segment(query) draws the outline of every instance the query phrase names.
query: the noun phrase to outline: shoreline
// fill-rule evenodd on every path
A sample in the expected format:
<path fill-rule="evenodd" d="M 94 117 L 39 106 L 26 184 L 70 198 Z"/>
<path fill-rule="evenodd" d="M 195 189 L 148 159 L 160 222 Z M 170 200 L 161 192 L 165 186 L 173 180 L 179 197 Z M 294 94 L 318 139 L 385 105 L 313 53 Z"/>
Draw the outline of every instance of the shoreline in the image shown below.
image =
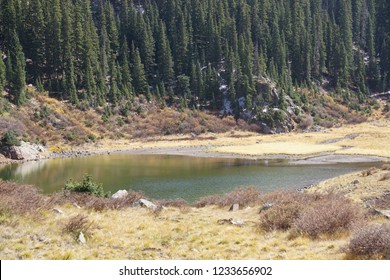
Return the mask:
<path fill-rule="evenodd" d="M 192 157 L 213 158 L 220 158 L 256 160 L 277 160 L 286 161 L 292 165 L 320 165 L 346 163 L 371 163 L 388 162 L 390 159 L 386 157 L 363 155 L 337 154 L 330 152 L 326 152 L 314 154 L 298 155 L 280 154 L 246 155 L 235 153 L 227 153 L 211 151 L 209 146 L 202 145 L 192 146 L 179 146 L 163 147 L 140 147 L 123 149 L 107 150 L 96 150 L 92 149 L 88 150 L 84 150 L 66 151 L 58 153 L 51 152 L 39 159 L 27 160 L 14 160 L 8 159 L 0 161 L 0 164 L 4 165 L 11 164 L 21 164 L 26 162 L 47 160 L 61 158 L 73 158 L 90 156 L 118 154 L 139 155 L 159 155 L 182 156 Z"/>
<path fill-rule="evenodd" d="M 28 161 L 35 161 L 44 159 L 80 157 L 107 154 L 127 154 L 168 155 L 219 158 L 231 158 L 255 160 L 284 160 L 296 165 L 313 164 L 323 164 L 373 162 L 390 162 L 390 143 L 387 139 L 390 132 L 390 120 L 380 119 L 354 125 L 348 125 L 317 131 L 298 131 L 281 134 L 271 134 L 267 135 L 244 131 L 231 131 L 217 134 L 209 132 L 200 135 L 182 134 L 150 137 L 142 139 L 100 139 L 96 142 L 87 143 L 78 147 L 59 143 L 46 148 L 33 159 Z M 28 160 L 10 160 L 1 155 L 0 164 L 21 163 Z"/>

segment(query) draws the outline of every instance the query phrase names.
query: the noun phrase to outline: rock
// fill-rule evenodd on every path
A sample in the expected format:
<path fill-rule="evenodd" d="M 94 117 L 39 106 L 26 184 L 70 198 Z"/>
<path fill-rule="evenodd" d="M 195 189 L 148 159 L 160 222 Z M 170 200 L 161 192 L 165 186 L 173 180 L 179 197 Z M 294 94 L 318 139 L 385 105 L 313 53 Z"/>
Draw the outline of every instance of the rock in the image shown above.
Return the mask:
<path fill-rule="evenodd" d="M 61 210 L 57 208 L 53 208 L 52 210 L 57 213 L 59 214 L 63 214 L 65 213 Z"/>
<path fill-rule="evenodd" d="M 244 225 L 246 223 L 244 221 L 240 220 L 232 220 L 231 224 L 232 223 L 234 225 L 240 226 L 240 227 Z"/>
<path fill-rule="evenodd" d="M 45 149 L 43 146 L 29 143 L 21 141 L 21 145 L 19 146 L 2 147 L 0 151 L 5 157 L 16 160 L 36 160 L 44 158 L 41 154 Z"/>
<path fill-rule="evenodd" d="M 360 181 L 359 180 L 355 180 L 351 183 L 354 185 L 356 185 L 360 183 Z"/>
<path fill-rule="evenodd" d="M 273 203 L 270 203 L 268 202 L 264 204 L 263 205 L 260 209 L 259 212 L 260 213 L 267 210 L 273 206 Z"/>
<path fill-rule="evenodd" d="M 229 218 L 231 219 L 221 219 L 216 222 L 220 225 L 227 224 L 228 224 L 240 226 L 240 227 L 244 225 L 245 223 L 244 221 L 240 220 L 233 220 L 233 218 Z"/>
<path fill-rule="evenodd" d="M 229 208 L 229 212 L 230 211 L 234 212 L 239 210 L 240 206 L 239 208 L 239 204 L 234 204 Z"/>
<path fill-rule="evenodd" d="M 377 214 L 381 215 L 387 218 L 390 218 L 390 210 L 383 210 L 373 209 L 375 210 Z"/>
<path fill-rule="evenodd" d="M 115 199 L 123 198 L 127 196 L 128 194 L 127 190 L 120 190 L 118 191 L 112 195 L 112 198 Z"/>
<path fill-rule="evenodd" d="M 75 201 L 73 204 L 74 208 L 75 206 L 77 209 L 81 209 L 81 208 Z"/>
<path fill-rule="evenodd" d="M 149 209 L 156 210 L 157 208 L 157 206 L 153 203 L 145 199 L 141 199 L 140 198 L 139 203 L 142 207 L 145 207 Z"/>
<path fill-rule="evenodd" d="M 83 232 L 80 232 L 80 233 L 78 237 L 78 241 L 82 244 L 86 244 L 86 240 L 84 235 Z"/>

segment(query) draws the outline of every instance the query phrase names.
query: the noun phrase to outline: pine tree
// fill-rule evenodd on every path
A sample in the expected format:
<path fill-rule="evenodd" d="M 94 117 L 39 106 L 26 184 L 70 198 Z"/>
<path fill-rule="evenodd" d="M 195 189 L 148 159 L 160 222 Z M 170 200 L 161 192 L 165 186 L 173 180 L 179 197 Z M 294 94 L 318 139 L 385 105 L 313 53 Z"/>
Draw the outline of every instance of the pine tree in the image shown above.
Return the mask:
<path fill-rule="evenodd" d="M 9 75 L 9 92 L 14 103 L 19 106 L 25 102 L 26 96 L 25 88 L 26 84 L 26 74 L 25 69 L 26 65 L 25 58 L 18 36 L 14 29 L 10 42 L 10 48 L 11 50 L 9 59 L 12 63 L 12 69 Z"/>
<path fill-rule="evenodd" d="M 173 71 L 173 63 L 170 46 L 169 41 L 166 35 L 166 28 L 164 23 L 161 20 L 159 24 L 159 29 L 157 33 L 156 46 L 156 59 L 158 71 L 162 81 L 166 84 L 167 88 L 172 85 L 174 72 Z"/>
<path fill-rule="evenodd" d="M 6 68 L 3 59 L 3 55 L 0 49 L 0 97 L 3 95 L 1 94 L 5 86 L 6 82 Z"/>
<path fill-rule="evenodd" d="M 132 81 L 130 69 L 129 58 L 129 51 L 127 43 L 127 40 L 124 38 L 122 41 L 119 58 L 120 60 L 120 66 L 122 75 L 121 84 L 121 90 L 123 95 L 129 98 L 132 93 Z"/>
<path fill-rule="evenodd" d="M 149 92 L 149 85 L 148 85 L 144 67 L 144 65 L 142 64 L 139 50 L 132 45 L 132 63 L 133 83 L 134 89 L 136 94 L 148 94 Z"/>

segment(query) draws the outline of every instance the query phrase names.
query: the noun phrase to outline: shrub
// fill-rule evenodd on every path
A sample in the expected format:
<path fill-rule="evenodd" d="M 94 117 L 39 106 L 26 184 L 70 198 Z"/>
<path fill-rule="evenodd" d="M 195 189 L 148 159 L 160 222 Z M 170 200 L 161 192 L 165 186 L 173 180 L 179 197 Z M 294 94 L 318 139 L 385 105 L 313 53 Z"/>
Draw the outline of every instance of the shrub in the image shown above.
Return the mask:
<path fill-rule="evenodd" d="M 145 196 L 140 192 L 130 191 L 127 196 L 120 198 L 116 199 L 105 197 L 99 197 L 88 194 L 90 193 L 85 193 L 73 192 L 65 193 L 65 196 L 58 194 L 54 196 L 58 204 L 64 204 L 70 201 L 70 202 L 75 203 L 80 206 L 88 209 L 92 209 L 96 211 L 101 211 L 109 209 L 113 210 L 116 209 L 121 209 L 133 207 L 134 203 Z"/>
<path fill-rule="evenodd" d="M 157 205 L 163 207 L 171 207 L 181 209 L 185 209 L 189 207 L 188 203 L 183 199 L 176 199 L 174 200 L 160 200 L 156 202 Z"/>
<path fill-rule="evenodd" d="M 381 225 L 370 225 L 366 227 L 357 229 L 353 234 L 351 239 L 348 245 L 343 250 L 347 253 L 347 257 L 352 258 L 361 258 L 365 259 L 372 258 L 377 258 L 382 259 L 389 253 L 390 247 L 390 224 L 383 224 Z"/>
<path fill-rule="evenodd" d="M 383 164 L 381 168 L 382 170 L 386 170 L 390 171 L 390 164 Z"/>
<path fill-rule="evenodd" d="M 197 202 L 196 201 L 195 206 L 199 208 L 204 207 L 208 205 L 216 205 L 222 207 L 229 206 L 233 204 L 238 204 L 241 206 L 245 206 L 260 200 L 259 199 L 260 195 L 260 191 L 254 187 L 249 187 L 245 188 L 239 188 L 233 191 L 222 196 L 209 196 L 202 198 Z"/>
<path fill-rule="evenodd" d="M 52 205 L 52 201 L 50 199 L 48 200 L 41 194 L 35 186 L 25 185 L 18 185 L 14 183 L 0 181 L 0 203 L 2 211 L 12 214 L 33 214 L 37 213 L 40 209 L 48 209 Z"/>
<path fill-rule="evenodd" d="M 317 238 L 320 234 L 334 234 L 341 231 L 350 229 L 355 222 L 359 221 L 362 217 L 359 206 L 353 203 L 340 195 L 330 194 L 319 200 L 310 207 L 306 208 L 301 214 L 294 223 L 294 229 L 301 234 L 305 234 L 313 238 Z"/>
<path fill-rule="evenodd" d="M 20 146 L 21 144 L 21 143 L 17 138 L 17 136 L 15 132 L 13 131 L 9 131 L 5 133 L 1 139 L 1 145 L 4 146 L 8 147 L 13 146 Z"/>
<path fill-rule="evenodd" d="M 365 170 L 361 171 L 361 175 L 364 177 L 366 177 L 374 174 L 378 172 L 378 170 L 374 167 L 370 167 L 372 168 L 369 168 Z"/>
<path fill-rule="evenodd" d="M 265 211 L 261 212 L 259 226 L 263 229 L 267 231 L 280 230 L 287 230 L 291 228 L 295 221 L 299 216 L 304 207 L 302 203 L 291 201 L 291 202 L 280 204 L 273 205 L 272 207 Z"/>
<path fill-rule="evenodd" d="M 101 184 L 98 184 L 92 180 L 92 176 L 86 174 L 83 178 L 82 182 L 74 182 L 72 179 L 67 182 L 64 189 L 66 191 L 83 193 L 87 193 L 98 197 L 107 197 L 109 194 L 105 192 Z"/>
<path fill-rule="evenodd" d="M 311 127 L 312 125 L 313 127 L 314 122 L 313 117 L 309 115 L 306 115 L 305 118 L 304 118 L 300 121 L 299 126 L 302 129 L 307 129 Z"/>
<path fill-rule="evenodd" d="M 384 173 L 386 174 L 382 174 L 379 180 L 379 181 L 383 181 L 388 180 L 390 179 L 390 173 Z"/>
<path fill-rule="evenodd" d="M 83 232 L 84 233 L 89 229 L 90 225 L 87 216 L 80 214 L 77 215 L 72 217 L 71 217 L 66 223 L 63 230 L 64 232 L 73 234 L 77 236 L 80 232 Z"/>

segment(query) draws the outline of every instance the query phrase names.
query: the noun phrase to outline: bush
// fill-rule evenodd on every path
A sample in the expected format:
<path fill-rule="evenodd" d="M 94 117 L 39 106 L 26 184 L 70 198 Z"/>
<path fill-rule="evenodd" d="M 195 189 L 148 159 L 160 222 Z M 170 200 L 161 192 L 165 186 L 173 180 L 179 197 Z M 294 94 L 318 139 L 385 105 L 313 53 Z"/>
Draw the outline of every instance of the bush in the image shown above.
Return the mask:
<path fill-rule="evenodd" d="M 382 170 L 386 170 L 390 171 L 390 164 L 383 164 L 381 168 Z"/>
<path fill-rule="evenodd" d="M 338 232 L 351 229 L 354 223 L 358 221 L 362 218 L 361 212 L 359 206 L 348 200 L 340 195 L 329 194 L 322 199 L 318 201 L 304 211 L 302 213 L 294 223 L 294 229 L 299 233 L 308 235 L 312 238 L 316 238 L 322 234 L 334 234 Z"/>
<path fill-rule="evenodd" d="M 304 207 L 303 203 L 292 201 L 287 203 L 274 205 L 269 209 L 265 211 L 261 212 L 259 226 L 263 229 L 267 231 L 280 230 L 287 230 L 291 228 L 295 221 L 299 216 Z"/>
<path fill-rule="evenodd" d="M 49 199 L 45 199 L 44 195 L 41 194 L 35 186 L 25 185 L 18 185 L 14 183 L 0 181 L 0 208 L 8 213 L 13 214 L 35 214 L 44 209 L 49 209 L 52 205 L 52 201 Z"/>
<path fill-rule="evenodd" d="M 374 167 L 370 167 L 372 168 L 369 168 L 365 170 L 361 171 L 361 175 L 364 177 L 366 177 L 374 174 L 378 172 L 378 170 Z"/>
<path fill-rule="evenodd" d="M 17 136 L 15 132 L 13 131 L 9 131 L 4 134 L 4 135 L 1 139 L 1 144 L 4 148 L 4 146 L 8 147 L 13 146 L 20 146 L 21 144 L 21 143 L 17 138 Z"/>
<path fill-rule="evenodd" d="M 69 219 L 65 225 L 63 230 L 64 232 L 73 234 L 76 236 L 81 232 L 85 233 L 88 229 L 90 227 L 90 223 L 88 221 L 87 216 L 79 214 L 75 216 L 70 218 Z"/>
<path fill-rule="evenodd" d="M 249 187 L 245 188 L 239 188 L 233 191 L 222 196 L 208 196 L 201 199 L 195 203 L 195 207 L 199 208 L 204 207 L 208 205 L 216 205 L 222 207 L 230 206 L 234 204 L 238 204 L 241 206 L 246 206 L 252 203 L 259 201 L 260 191 L 254 187 Z"/>
<path fill-rule="evenodd" d="M 379 181 L 383 181 L 388 180 L 390 179 L 390 173 L 384 173 L 386 174 L 382 174 L 379 180 Z"/>
<path fill-rule="evenodd" d="M 92 180 L 92 176 L 86 174 L 83 178 L 82 182 L 74 182 L 72 179 L 67 182 L 64 189 L 66 191 L 83 193 L 87 193 L 98 197 L 106 197 L 110 194 L 105 192 L 101 184 L 98 184 Z"/>
<path fill-rule="evenodd" d="M 346 257 L 353 258 L 361 258 L 365 259 L 372 258 L 377 258 L 382 259 L 389 253 L 390 249 L 390 224 L 383 224 L 381 225 L 370 225 L 364 228 L 360 228 L 354 232 L 351 239 L 349 243 L 344 250 L 348 255 Z"/>

